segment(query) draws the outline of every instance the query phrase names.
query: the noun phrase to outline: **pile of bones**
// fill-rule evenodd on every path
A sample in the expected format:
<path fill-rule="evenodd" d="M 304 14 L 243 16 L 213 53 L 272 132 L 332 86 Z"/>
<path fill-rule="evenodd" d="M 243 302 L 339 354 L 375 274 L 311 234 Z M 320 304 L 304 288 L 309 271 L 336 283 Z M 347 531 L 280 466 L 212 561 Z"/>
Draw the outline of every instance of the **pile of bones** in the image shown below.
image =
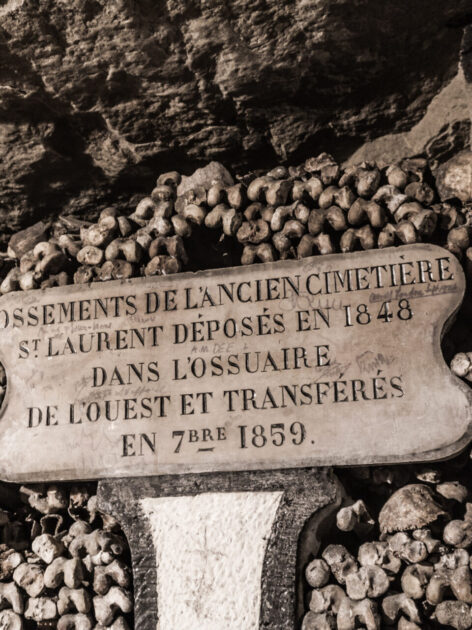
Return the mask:
<path fill-rule="evenodd" d="M 423 242 L 440 244 L 461 259 L 469 277 L 472 266 L 472 207 L 456 198 L 440 200 L 428 161 L 421 157 L 409 158 L 382 168 L 368 162 L 343 169 L 325 152 L 296 167 L 279 166 L 266 173 L 255 173 L 234 179 L 222 165 L 214 162 L 187 177 L 175 172 L 160 174 L 150 195 L 141 199 L 132 213 L 106 208 L 93 223 L 70 215 L 34 225 L 12 236 L 2 257 L 1 293 L 142 276 L 165 275 L 184 271 L 297 258 Z M 471 467 L 467 453 L 449 462 L 427 467 L 418 466 L 362 468 L 338 471 L 346 492 L 343 505 L 335 516 L 336 523 L 304 568 L 306 609 L 302 622 L 302 630 L 395 628 L 402 629 L 449 627 L 464 630 L 472 627 L 472 564 L 468 550 L 472 545 Z M 129 550 L 115 519 L 97 511 L 94 484 L 2 488 L 0 567 L 0 627 L 9 630 L 56 628 L 60 630 L 125 630 L 131 626 L 133 605 Z M 472 300 L 466 299 L 453 331 L 444 342 L 443 350 L 457 376 L 472 381 L 472 353 L 466 353 Z M 7 386 L 4 373 L 0 375 L 0 394 Z"/>

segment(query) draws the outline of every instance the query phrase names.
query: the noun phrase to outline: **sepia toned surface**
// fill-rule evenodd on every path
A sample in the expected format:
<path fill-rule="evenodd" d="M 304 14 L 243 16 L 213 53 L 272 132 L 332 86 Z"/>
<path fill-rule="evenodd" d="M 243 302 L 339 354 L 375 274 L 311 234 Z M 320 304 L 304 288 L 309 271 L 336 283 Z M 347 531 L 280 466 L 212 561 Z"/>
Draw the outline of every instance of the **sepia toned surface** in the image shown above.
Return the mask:
<path fill-rule="evenodd" d="M 177 627 L 187 630 L 220 630 L 222 623 L 230 630 L 257 630 L 259 626 L 262 566 L 271 530 L 283 492 L 267 492 L 205 493 L 194 496 L 152 498 L 148 497 L 141 500 L 140 507 L 149 521 L 156 554 L 157 578 L 157 600 L 159 604 L 159 630 L 173 630 Z M 230 536 L 227 526 L 231 522 Z M 186 597 L 177 597 L 184 592 Z"/>
<path fill-rule="evenodd" d="M 0 354 L 7 373 L 7 392 L 0 418 L 0 477 L 11 481 L 135 476 L 196 472 L 410 461 L 444 458 L 460 449 L 469 440 L 470 398 L 467 387 L 450 373 L 439 347 L 442 330 L 461 303 L 465 282 L 459 263 L 448 251 L 432 245 L 419 245 L 205 272 L 10 294 L 0 299 Z"/>

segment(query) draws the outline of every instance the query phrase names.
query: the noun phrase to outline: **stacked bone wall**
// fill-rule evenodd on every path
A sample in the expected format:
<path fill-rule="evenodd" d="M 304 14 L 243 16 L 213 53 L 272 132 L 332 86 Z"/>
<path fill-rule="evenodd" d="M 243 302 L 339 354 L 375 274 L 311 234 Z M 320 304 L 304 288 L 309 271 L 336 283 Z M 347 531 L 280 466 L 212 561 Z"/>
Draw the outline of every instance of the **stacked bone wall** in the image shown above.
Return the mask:
<path fill-rule="evenodd" d="M 381 166 L 371 161 L 343 168 L 326 152 L 293 166 L 277 166 L 267 171 L 236 178 L 221 164 L 212 162 L 188 177 L 176 172 L 159 173 L 153 188 L 127 213 L 107 207 L 95 223 L 64 214 L 53 221 L 42 221 L 12 236 L 2 257 L 1 293 L 75 283 L 101 282 L 113 279 L 171 274 L 183 271 L 372 249 L 419 242 L 440 243 L 461 260 L 469 279 L 472 262 L 471 155 L 466 151 L 440 167 L 424 158 L 406 158 Z M 300 571 L 304 576 L 304 609 L 293 612 L 302 618 L 303 630 L 397 627 L 401 629 L 472 626 L 469 564 L 471 468 L 467 453 L 447 463 L 428 467 L 416 466 L 338 470 L 345 490 L 344 505 L 326 529 L 320 549 Z M 0 619 L 5 628 L 111 629 L 122 630 L 132 626 L 133 605 L 129 550 L 117 522 L 96 510 L 95 484 L 4 487 L 1 560 L 2 607 Z M 472 381 L 472 357 L 470 350 L 470 300 L 467 296 L 455 325 L 444 339 L 443 350 L 455 374 Z M 7 374 L 1 374 L 2 393 L 8 386 Z"/>

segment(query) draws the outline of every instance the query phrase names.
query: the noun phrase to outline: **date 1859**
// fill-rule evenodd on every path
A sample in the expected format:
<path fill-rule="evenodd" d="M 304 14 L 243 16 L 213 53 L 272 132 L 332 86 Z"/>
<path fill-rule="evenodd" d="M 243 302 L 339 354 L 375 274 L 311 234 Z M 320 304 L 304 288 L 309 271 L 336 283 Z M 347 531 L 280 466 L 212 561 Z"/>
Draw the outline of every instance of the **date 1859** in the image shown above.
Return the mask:
<path fill-rule="evenodd" d="M 297 446 L 302 444 L 306 437 L 306 432 L 304 424 L 300 422 L 295 422 L 288 426 L 283 423 L 279 423 L 271 424 L 267 430 L 263 425 L 256 425 L 250 428 L 246 425 L 239 425 L 240 435 L 240 448 L 244 449 L 250 447 L 261 448 L 265 446 L 270 442 L 275 446 L 279 447 L 286 443 L 291 443 Z"/>

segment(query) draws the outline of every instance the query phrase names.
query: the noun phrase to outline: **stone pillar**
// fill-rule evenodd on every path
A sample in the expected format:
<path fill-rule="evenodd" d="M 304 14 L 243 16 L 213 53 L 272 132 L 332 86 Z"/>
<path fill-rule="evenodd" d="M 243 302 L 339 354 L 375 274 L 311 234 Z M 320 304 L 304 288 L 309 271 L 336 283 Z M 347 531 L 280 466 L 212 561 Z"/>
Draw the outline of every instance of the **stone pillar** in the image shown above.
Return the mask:
<path fill-rule="evenodd" d="M 103 481 L 99 485 L 99 508 L 117 517 L 128 538 L 132 554 L 135 600 L 135 628 L 141 630 L 256 630 L 293 630 L 298 627 L 302 612 L 301 576 L 297 574 L 297 565 L 306 564 L 309 554 L 315 552 L 317 524 L 326 511 L 334 509 L 338 501 L 337 484 L 331 472 L 323 469 L 294 470 L 152 477 Z M 305 543 L 300 544 L 302 530 Z"/>

